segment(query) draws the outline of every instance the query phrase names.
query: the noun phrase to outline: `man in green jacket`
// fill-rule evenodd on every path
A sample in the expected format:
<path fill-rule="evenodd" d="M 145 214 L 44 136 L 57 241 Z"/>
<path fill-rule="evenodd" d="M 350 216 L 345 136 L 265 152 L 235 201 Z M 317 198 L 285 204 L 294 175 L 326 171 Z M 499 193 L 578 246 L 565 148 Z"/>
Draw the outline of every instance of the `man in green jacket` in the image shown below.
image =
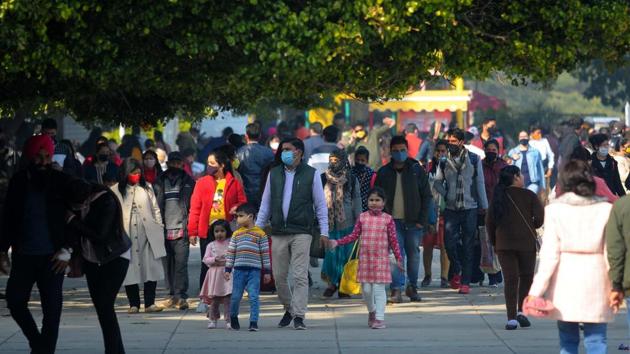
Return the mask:
<path fill-rule="evenodd" d="M 606 238 L 608 258 L 610 267 L 609 272 L 609 276 L 612 283 L 612 290 L 610 296 L 611 305 L 617 310 L 621 305 L 624 299 L 626 293 L 630 293 L 630 197 L 626 196 L 616 201 L 612 209 L 606 228 Z M 630 297 L 626 297 L 626 304 L 630 306 Z M 627 319 L 630 326 L 630 310 Z"/>

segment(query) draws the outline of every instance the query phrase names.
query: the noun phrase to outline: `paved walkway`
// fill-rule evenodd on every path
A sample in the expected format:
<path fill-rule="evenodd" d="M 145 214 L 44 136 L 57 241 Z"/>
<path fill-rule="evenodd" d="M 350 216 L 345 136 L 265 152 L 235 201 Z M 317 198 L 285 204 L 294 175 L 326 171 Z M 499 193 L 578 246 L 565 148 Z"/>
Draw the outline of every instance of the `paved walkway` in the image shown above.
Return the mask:
<path fill-rule="evenodd" d="M 280 353 L 319 354 L 328 353 L 349 354 L 394 353 L 398 354 L 445 353 L 553 353 L 559 351 L 555 322 L 533 319 L 533 327 L 514 331 L 504 331 L 505 317 L 502 289 L 472 287 L 470 295 L 462 296 L 451 290 L 435 288 L 439 282 L 435 281 L 432 287 L 421 290 L 423 301 L 419 303 L 407 303 L 387 307 L 386 316 L 387 330 L 371 330 L 366 327 L 367 314 L 360 298 L 324 301 L 319 298 L 325 286 L 318 281 L 311 290 L 311 298 L 306 323 L 309 329 L 305 331 L 275 328 L 283 312 L 272 294 L 262 294 L 261 305 L 260 332 L 228 331 L 223 329 L 207 330 L 205 315 L 194 313 L 194 307 L 187 311 L 169 310 L 158 314 L 146 315 L 142 313 L 135 315 L 126 314 L 127 305 L 123 290 L 119 296 L 117 309 L 127 353 L 244 353 L 259 354 Z M 68 279 L 64 287 L 65 300 L 57 353 L 103 353 L 102 339 L 96 316 L 91 304 L 84 279 Z M 28 345 L 2 303 L 0 311 L 0 353 L 28 353 Z M 627 329 L 624 310 L 608 328 L 609 352 L 614 353 L 621 342 L 627 343 Z M 195 284 L 199 267 L 198 249 L 192 249 L 190 263 L 192 288 L 197 291 Z M 40 314 L 36 290 L 31 303 L 39 322 Z M 0 289 L 4 289 L 7 277 L 0 277 Z M 247 315 L 241 315 L 241 324 L 247 323 Z M 241 312 L 247 314 L 247 305 L 244 301 Z M 434 263 L 434 274 L 438 274 L 438 264 Z M 313 269 L 313 274 L 319 274 L 319 269 Z M 435 263 L 439 259 L 436 252 Z"/>

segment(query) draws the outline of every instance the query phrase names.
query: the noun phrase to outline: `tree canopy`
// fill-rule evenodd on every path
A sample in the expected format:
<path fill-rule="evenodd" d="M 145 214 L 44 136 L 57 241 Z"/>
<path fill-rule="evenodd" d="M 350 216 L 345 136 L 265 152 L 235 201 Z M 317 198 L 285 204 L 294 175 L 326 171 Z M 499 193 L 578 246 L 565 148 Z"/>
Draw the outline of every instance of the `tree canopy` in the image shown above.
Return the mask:
<path fill-rule="evenodd" d="M 448 77 L 463 76 L 482 79 L 498 69 L 517 82 L 525 79 L 541 82 L 552 80 L 564 71 L 596 58 L 613 65 L 622 62 L 624 54 L 630 52 L 630 6 L 627 0 L 588 1 L 584 0 L 484 0 L 248 0 L 240 1 L 178 0 L 122 0 L 105 2 L 89 0 L 2 0 L 0 7 L 0 110 L 7 112 L 44 103 L 55 103 L 68 109 L 79 119 L 134 123 L 152 123 L 178 114 L 199 117 L 210 107 L 246 109 L 264 99 L 299 106 L 313 105 L 324 97 L 340 92 L 351 93 L 362 99 L 378 99 L 399 96 L 421 81 L 431 79 L 431 68 Z"/>
<path fill-rule="evenodd" d="M 584 93 L 585 97 L 592 98 L 596 97 L 601 98 L 603 103 L 620 109 L 626 102 L 630 101 L 630 53 L 626 58 L 625 65 L 613 68 L 608 67 L 600 60 L 595 60 L 590 65 L 582 67 L 576 71 L 575 75 L 582 81 L 589 84 Z"/>

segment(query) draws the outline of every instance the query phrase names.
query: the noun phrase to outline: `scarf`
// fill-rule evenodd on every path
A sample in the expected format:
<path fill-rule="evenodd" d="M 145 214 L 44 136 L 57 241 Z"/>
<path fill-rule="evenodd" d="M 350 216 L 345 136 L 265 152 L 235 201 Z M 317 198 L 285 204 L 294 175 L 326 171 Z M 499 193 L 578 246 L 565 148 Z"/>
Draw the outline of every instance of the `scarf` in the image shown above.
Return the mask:
<path fill-rule="evenodd" d="M 461 151 L 458 157 L 450 157 L 447 161 L 448 163 L 457 173 L 456 191 L 455 206 L 457 210 L 464 210 L 464 181 L 463 172 L 466 168 L 467 164 L 466 161 L 468 156 L 467 151 L 463 146 Z"/>
<path fill-rule="evenodd" d="M 361 196 L 362 206 L 362 211 L 364 212 L 368 210 L 367 201 L 368 193 L 371 187 L 372 176 L 376 173 L 370 168 L 366 166 L 356 165 L 352 169 L 353 174 L 357 177 L 359 183 Z"/>
<path fill-rule="evenodd" d="M 327 182 L 324 188 L 325 196 L 327 204 L 329 225 L 331 229 L 334 229 L 335 222 L 339 224 L 345 223 L 344 196 L 344 186 L 348 180 L 349 170 L 350 172 L 347 156 L 344 150 L 337 149 L 330 154 L 331 157 L 337 157 L 339 161 L 335 164 L 330 164 L 328 168 L 325 172 Z"/>

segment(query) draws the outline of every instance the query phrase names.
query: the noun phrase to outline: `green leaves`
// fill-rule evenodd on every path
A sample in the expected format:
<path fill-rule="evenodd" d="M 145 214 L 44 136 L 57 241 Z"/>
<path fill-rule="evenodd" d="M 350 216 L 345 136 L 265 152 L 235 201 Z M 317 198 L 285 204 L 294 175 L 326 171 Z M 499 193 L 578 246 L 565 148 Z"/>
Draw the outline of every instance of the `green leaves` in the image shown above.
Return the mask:
<path fill-rule="evenodd" d="M 444 75 L 483 78 L 498 69 L 517 81 L 526 77 L 534 81 L 548 82 L 564 71 L 595 58 L 601 58 L 610 64 L 621 63 L 624 54 L 630 52 L 630 12 L 627 0 L 609 0 L 596 3 L 578 0 L 553 1 L 541 0 L 509 1 L 449 0 L 315 0 L 306 2 L 282 0 L 253 0 L 236 2 L 199 0 L 152 0 L 100 2 L 81 0 L 48 1 L 44 0 L 3 0 L 0 5 L 0 109 L 4 112 L 20 106 L 26 101 L 60 102 L 80 119 L 125 122 L 155 123 L 181 112 L 200 118 L 208 107 L 248 109 L 269 101 L 301 107 L 318 104 L 325 97 L 341 92 L 352 93 L 360 99 L 379 99 L 398 96 L 422 80 L 432 79 L 428 70 L 437 69 Z"/>

